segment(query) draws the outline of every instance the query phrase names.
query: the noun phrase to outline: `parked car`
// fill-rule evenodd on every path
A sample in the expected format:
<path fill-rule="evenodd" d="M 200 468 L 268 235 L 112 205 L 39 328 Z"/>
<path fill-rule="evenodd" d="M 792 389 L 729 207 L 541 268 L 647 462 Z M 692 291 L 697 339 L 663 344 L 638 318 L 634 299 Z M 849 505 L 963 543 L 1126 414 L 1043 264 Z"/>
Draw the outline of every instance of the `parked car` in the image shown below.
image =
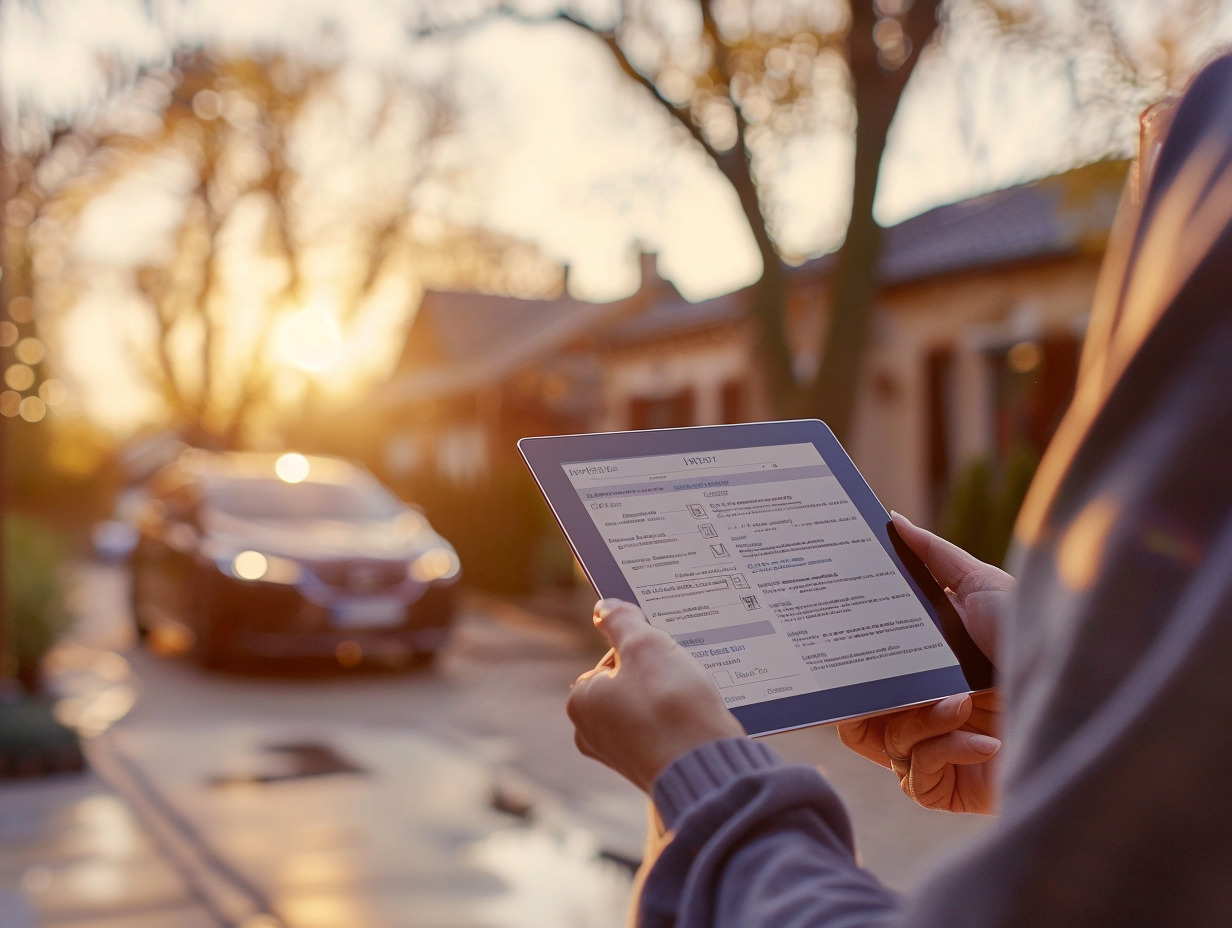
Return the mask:
<path fill-rule="evenodd" d="M 370 659 L 391 663 L 429 662 L 448 637 L 461 565 L 453 547 L 433 529 L 421 511 L 402 502 L 364 468 L 336 457 L 188 451 L 154 475 L 148 483 L 149 498 L 139 523 L 139 536 L 131 558 L 133 613 L 140 635 L 158 634 L 193 646 L 202 664 L 218 667 L 241 655 L 263 658 L 331 657 L 348 666 Z"/>

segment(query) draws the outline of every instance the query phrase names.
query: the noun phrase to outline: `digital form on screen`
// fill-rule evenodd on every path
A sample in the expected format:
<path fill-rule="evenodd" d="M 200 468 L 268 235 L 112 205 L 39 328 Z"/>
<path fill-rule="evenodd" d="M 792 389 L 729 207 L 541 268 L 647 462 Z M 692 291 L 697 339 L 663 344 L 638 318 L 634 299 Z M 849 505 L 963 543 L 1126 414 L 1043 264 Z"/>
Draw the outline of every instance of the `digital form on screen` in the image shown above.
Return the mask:
<path fill-rule="evenodd" d="M 729 706 L 742 705 L 958 665 L 941 634 L 814 445 L 797 444 L 568 463 L 563 468 L 652 625 L 668 632 L 710 672 Z"/>

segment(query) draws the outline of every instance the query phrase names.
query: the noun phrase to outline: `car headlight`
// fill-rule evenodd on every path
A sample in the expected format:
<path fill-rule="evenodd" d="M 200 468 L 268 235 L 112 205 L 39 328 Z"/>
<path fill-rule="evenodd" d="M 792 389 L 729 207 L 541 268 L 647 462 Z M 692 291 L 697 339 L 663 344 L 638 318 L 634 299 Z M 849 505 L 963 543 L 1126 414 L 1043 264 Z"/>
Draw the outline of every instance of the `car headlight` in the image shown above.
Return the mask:
<path fill-rule="evenodd" d="M 235 555 L 229 565 L 231 573 L 237 578 L 250 581 L 261 581 L 270 583 L 291 584 L 296 582 L 300 575 L 300 565 L 292 560 L 251 550 L 244 550 Z"/>
<path fill-rule="evenodd" d="M 452 550 L 442 547 L 432 547 L 417 557 L 410 565 L 408 571 L 409 575 L 413 580 L 424 583 L 456 576 L 460 570 L 460 562 L 456 554 Z"/>

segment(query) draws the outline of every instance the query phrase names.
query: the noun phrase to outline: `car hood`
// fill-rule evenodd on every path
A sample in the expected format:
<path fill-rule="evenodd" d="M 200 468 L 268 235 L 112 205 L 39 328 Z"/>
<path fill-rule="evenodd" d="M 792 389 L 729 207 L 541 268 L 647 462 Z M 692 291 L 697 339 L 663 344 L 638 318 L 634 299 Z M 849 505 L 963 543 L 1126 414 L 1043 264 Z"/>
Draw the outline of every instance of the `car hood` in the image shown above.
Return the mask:
<path fill-rule="evenodd" d="M 306 562 L 345 559 L 412 559 L 429 548 L 447 543 L 427 526 L 426 521 L 412 513 L 406 519 L 359 521 L 305 520 L 247 520 L 211 512 L 205 525 L 211 546 L 231 553 L 249 549 Z"/>

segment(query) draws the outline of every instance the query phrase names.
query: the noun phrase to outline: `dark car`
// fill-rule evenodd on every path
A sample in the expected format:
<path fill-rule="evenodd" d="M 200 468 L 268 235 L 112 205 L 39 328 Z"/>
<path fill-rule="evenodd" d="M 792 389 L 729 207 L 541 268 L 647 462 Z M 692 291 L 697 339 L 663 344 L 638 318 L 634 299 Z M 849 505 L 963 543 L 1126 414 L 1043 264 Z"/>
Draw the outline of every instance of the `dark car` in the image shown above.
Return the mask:
<path fill-rule="evenodd" d="M 455 590 L 461 568 L 454 548 L 434 530 L 422 513 L 399 500 L 365 469 L 338 458 L 292 454 L 212 453 L 189 451 L 153 476 L 132 559 L 134 617 L 140 634 L 194 648 L 205 666 L 221 666 L 240 654 L 260 658 L 331 657 L 348 666 L 370 658 L 387 664 L 429 661 L 446 640 L 455 610 Z"/>

